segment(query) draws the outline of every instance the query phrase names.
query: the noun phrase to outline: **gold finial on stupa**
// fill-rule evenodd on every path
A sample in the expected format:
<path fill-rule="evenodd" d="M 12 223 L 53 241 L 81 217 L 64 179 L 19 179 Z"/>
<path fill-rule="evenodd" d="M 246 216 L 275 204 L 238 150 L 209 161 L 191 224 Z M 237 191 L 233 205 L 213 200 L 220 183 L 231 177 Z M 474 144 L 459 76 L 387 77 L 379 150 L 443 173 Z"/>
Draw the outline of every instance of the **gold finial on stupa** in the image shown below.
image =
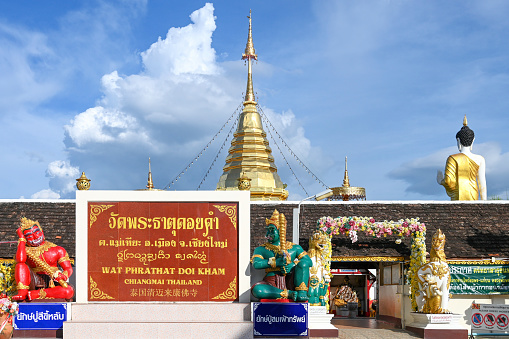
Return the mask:
<path fill-rule="evenodd" d="M 91 180 L 86 177 L 85 172 L 82 172 L 82 174 L 80 178 L 76 179 L 77 183 L 76 184 L 76 188 L 77 186 L 78 190 L 88 190 L 90 187 L 90 182 Z"/>
<path fill-rule="evenodd" d="M 149 168 L 147 184 L 145 189 L 139 189 L 136 191 L 161 191 L 161 189 L 155 189 L 154 186 L 152 178 L 151 167 L 151 160 L 149 156 Z"/>
<path fill-rule="evenodd" d="M 466 113 L 463 120 L 463 126 L 467 126 L 468 122 L 467 121 Z"/>
<path fill-rule="evenodd" d="M 252 78 L 251 60 L 257 60 L 257 56 L 254 48 L 252 36 L 252 28 L 251 9 L 248 17 L 249 21 L 249 27 L 248 38 L 244 54 L 242 56 L 242 61 L 247 59 L 248 69 L 248 80 L 247 85 L 244 106 L 248 102 L 255 102 L 255 98 L 254 94 Z"/>
<path fill-rule="evenodd" d="M 245 52 L 242 56 L 242 60 L 248 59 L 252 59 L 257 60 L 257 56 L 255 52 L 252 36 L 252 22 L 251 11 L 250 9 L 250 14 L 247 18 L 249 19 L 249 23 L 248 40 L 246 44 Z"/>
<path fill-rule="evenodd" d="M 248 39 L 242 59 L 246 61 L 248 68 L 247 88 L 242 112 L 238 119 L 238 125 L 225 161 L 222 174 L 217 184 L 216 190 L 246 190 L 247 184 L 251 184 L 249 189 L 252 200 L 287 200 L 288 193 L 278 174 L 273 155 L 263 127 L 261 118 L 255 100 L 252 77 L 252 60 L 257 60 L 252 38 L 252 22 L 250 10 Z"/>
<path fill-rule="evenodd" d="M 150 190 L 154 189 L 153 181 L 152 181 L 151 164 L 151 160 L 149 156 L 149 169 L 148 178 L 148 182 L 146 186 L 148 190 Z"/>
<path fill-rule="evenodd" d="M 348 174 L 347 165 L 347 158 L 345 155 L 345 170 L 343 183 L 343 187 L 350 187 Z"/>

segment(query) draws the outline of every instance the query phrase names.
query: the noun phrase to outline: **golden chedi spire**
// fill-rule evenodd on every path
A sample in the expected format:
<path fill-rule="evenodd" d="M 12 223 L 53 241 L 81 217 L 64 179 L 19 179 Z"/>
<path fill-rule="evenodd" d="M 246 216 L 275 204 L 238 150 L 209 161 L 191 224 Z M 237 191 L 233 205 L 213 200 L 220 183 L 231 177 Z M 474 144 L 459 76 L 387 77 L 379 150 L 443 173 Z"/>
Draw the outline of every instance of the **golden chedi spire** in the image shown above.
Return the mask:
<path fill-rule="evenodd" d="M 248 78 L 243 110 L 239 117 L 238 126 L 231 144 L 222 174 L 217 185 L 217 190 L 239 190 L 239 181 L 250 179 L 250 185 L 251 200 L 286 200 L 288 195 L 278 174 L 272 153 L 261 120 L 260 114 L 257 110 L 253 87 L 252 74 L 252 60 L 257 60 L 252 37 L 252 23 L 250 10 L 248 39 L 242 59 L 246 61 L 248 68 Z"/>
<path fill-rule="evenodd" d="M 354 187 L 350 186 L 347 165 L 347 157 L 345 157 L 345 169 L 343 183 L 342 187 L 337 187 L 331 188 L 334 194 L 326 200 L 330 200 L 328 201 L 337 200 L 347 201 L 354 200 L 366 200 L 365 188 L 361 187 Z"/>
<path fill-rule="evenodd" d="M 152 178 L 151 165 L 151 160 L 149 156 L 149 166 L 148 177 L 147 182 L 146 189 L 139 189 L 136 191 L 162 191 L 159 189 L 155 189 L 154 186 Z"/>

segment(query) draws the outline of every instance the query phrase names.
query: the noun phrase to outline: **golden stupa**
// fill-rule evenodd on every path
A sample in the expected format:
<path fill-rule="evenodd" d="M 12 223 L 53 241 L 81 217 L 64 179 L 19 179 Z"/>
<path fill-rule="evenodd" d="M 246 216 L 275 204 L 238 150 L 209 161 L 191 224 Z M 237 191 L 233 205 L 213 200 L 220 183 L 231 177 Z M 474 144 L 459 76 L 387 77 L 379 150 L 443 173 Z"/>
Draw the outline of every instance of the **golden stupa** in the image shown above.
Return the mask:
<path fill-rule="evenodd" d="M 257 60 L 252 38 L 251 13 L 250 10 L 248 39 L 242 59 L 247 60 L 248 70 L 248 78 L 243 110 L 239 117 L 238 126 L 231 144 L 222 174 L 217 185 L 217 190 L 245 190 L 248 186 L 251 194 L 251 200 L 287 200 L 288 194 L 278 174 L 271 149 L 261 122 L 261 118 L 257 108 L 253 89 L 252 74 L 252 60 Z"/>

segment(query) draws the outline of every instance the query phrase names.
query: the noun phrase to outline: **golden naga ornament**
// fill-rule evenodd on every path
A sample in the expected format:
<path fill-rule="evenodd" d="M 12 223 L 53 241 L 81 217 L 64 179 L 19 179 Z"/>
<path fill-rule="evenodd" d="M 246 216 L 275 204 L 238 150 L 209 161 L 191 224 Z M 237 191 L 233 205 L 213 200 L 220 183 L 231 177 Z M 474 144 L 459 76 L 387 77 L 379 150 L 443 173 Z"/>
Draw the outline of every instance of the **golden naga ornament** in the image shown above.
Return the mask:
<path fill-rule="evenodd" d="M 76 179 L 77 183 L 76 184 L 77 189 L 80 190 L 89 190 L 90 188 L 90 182 L 91 180 L 86 177 L 85 172 L 82 172 L 82 174 L 80 178 Z"/>

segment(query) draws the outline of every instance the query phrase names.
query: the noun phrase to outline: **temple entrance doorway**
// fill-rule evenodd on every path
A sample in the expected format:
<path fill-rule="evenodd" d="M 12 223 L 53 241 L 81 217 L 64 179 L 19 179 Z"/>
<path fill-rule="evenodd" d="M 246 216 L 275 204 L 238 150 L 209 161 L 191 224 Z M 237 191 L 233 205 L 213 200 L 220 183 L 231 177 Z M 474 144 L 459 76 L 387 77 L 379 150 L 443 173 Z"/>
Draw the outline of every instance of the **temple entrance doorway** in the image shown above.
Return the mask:
<path fill-rule="evenodd" d="M 331 281 L 329 293 L 330 307 L 330 312 L 336 317 L 349 318 L 366 317 L 375 316 L 376 312 L 378 298 L 377 277 L 379 276 L 378 263 L 370 262 L 333 262 L 331 264 Z"/>

